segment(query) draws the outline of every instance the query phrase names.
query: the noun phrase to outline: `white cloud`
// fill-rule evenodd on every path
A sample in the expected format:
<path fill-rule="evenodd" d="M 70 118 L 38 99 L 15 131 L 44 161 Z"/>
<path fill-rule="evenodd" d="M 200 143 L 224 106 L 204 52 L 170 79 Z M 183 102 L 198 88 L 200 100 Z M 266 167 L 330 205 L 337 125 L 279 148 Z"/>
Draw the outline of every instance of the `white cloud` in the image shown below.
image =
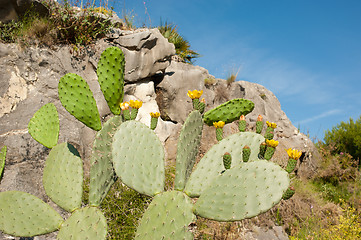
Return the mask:
<path fill-rule="evenodd" d="M 323 118 L 333 115 L 335 115 L 340 113 L 343 111 L 340 109 L 334 109 L 332 110 L 331 110 L 324 112 L 312 117 L 308 118 L 307 118 L 296 123 L 296 125 L 301 124 L 309 123 L 317 120 Z"/>

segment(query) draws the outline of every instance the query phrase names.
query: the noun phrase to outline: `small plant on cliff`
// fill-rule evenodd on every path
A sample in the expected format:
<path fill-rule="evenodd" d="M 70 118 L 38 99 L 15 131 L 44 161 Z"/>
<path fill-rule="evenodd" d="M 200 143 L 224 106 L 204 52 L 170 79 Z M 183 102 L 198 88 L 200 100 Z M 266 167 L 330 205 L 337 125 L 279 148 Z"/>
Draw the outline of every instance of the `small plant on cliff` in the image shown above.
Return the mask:
<path fill-rule="evenodd" d="M 188 63 L 193 64 L 194 59 L 200 57 L 200 55 L 196 52 L 190 49 L 190 44 L 184 37 L 179 34 L 176 26 L 172 24 L 165 23 L 161 23 L 161 24 L 158 28 L 160 32 L 164 37 L 168 39 L 169 42 L 174 44 L 175 45 L 176 53 L 179 57 L 181 57 L 183 61 Z"/>
<path fill-rule="evenodd" d="M 20 17 L 18 21 L 12 21 L 8 23 L 0 23 L 0 38 L 2 42 L 9 43 L 17 42 L 25 44 L 30 44 L 34 42 L 47 45 L 59 44 L 61 43 L 79 45 L 85 46 L 91 43 L 95 40 L 104 37 L 105 35 L 113 26 L 110 20 L 105 17 L 112 15 L 112 11 L 103 7 L 93 8 L 73 8 L 66 0 L 63 5 L 55 3 L 48 5 L 49 15 L 40 17 L 37 12 L 31 9 L 25 13 L 25 15 Z"/>

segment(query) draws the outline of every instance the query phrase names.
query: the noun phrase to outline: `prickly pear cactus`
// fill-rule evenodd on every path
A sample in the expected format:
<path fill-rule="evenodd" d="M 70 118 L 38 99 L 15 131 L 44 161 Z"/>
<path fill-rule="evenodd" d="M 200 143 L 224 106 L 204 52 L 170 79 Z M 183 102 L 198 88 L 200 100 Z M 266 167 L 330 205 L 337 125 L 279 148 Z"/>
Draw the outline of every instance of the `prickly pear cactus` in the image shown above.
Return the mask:
<path fill-rule="evenodd" d="M 90 89 L 86 81 L 81 77 L 77 75 L 72 73 L 68 73 L 60 79 L 58 86 L 58 93 L 60 101 L 67 111 L 71 114 L 77 119 L 83 123 L 87 126 L 97 131 L 101 130 L 101 124 L 100 117 L 93 94 Z"/>
<path fill-rule="evenodd" d="M 78 239 L 87 239 L 91 240 L 102 239 L 106 239 L 107 231 L 107 223 L 105 218 L 102 212 L 98 208 L 94 207 L 85 207 L 74 211 L 70 217 L 62 224 L 60 230 L 58 234 L 57 239 L 61 240 Z"/>
<path fill-rule="evenodd" d="M 259 146 L 261 142 L 264 142 L 264 137 L 258 134 L 250 132 L 240 132 L 227 137 L 211 148 L 203 157 L 197 165 L 195 170 L 191 175 L 186 185 L 185 189 L 185 193 L 191 197 L 197 197 L 203 192 L 206 187 L 212 183 L 214 178 L 218 176 L 224 169 L 222 160 L 224 153 L 228 152 L 232 157 L 232 166 L 237 167 L 241 166 L 242 160 L 242 150 L 245 145 L 248 145 L 252 150 L 250 157 L 250 161 L 260 160 L 258 158 Z"/>
<path fill-rule="evenodd" d="M 85 239 L 106 240 L 107 228 L 106 219 L 99 209 L 95 207 L 89 207 L 81 208 L 81 203 L 83 188 L 83 171 L 82 162 L 78 155 L 77 150 L 69 144 L 63 143 L 54 147 L 50 152 L 45 164 L 43 180 L 45 191 L 54 202 L 64 209 L 73 213 L 64 223 L 63 218 L 53 209 L 47 204 L 38 198 L 28 193 L 13 191 L 4 192 L 0 193 L 0 230 L 11 235 L 23 237 L 31 237 L 49 233 L 60 230 L 57 239 Z"/>
<path fill-rule="evenodd" d="M 164 239 L 193 239 L 192 233 L 188 231 L 189 224 L 195 220 L 195 216 L 192 211 L 193 205 L 191 201 L 184 193 L 177 191 L 172 191 L 170 192 L 166 192 L 156 195 L 143 216 L 138 227 L 135 239 L 139 240 Z"/>
<path fill-rule="evenodd" d="M 203 126 L 203 122 L 202 117 L 199 111 L 192 111 L 189 115 L 184 124 L 182 128 L 178 142 L 177 151 L 176 165 L 175 184 L 174 188 L 177 190 L 183 190 L 186 182 L 192 170 L 197 156 L 201 138 Z"/>
<path fill-rule="evenodd" d="M 235 221 L 253 217 L 268 210 L 280 201 L 284 192 L 286 191 L 289 185 L 289 178 L 287 173 L 279 166 L 271 162 L 261 160 L 255 162 L 243 163 L 239 166 L 226 171 L 222 174 L 216 177 L 212 183 L 203 191 L 195 205 L 195 214 L 206 218 L 221 221 Z"/>
<path fill-rule="evenodd" d="M 45 163 L 43 174 L 43 185 L 46 193 L 54 202 L 65 210 L 71 212 L 80 207 L 81 207 L 83 186 L 83 168 L 82 161 L 78 155 L 77 150 L 71 145 L 67 143 L 61 143 L 54 147 L 50 152 Z"/>
<path fill-rule="evenodd" d="M 145 194 L 149 196 L 153 196 L 158 193 L 163 192 L 164 188 L 165 173 L 164 168 L 164 149 L 162 144 L 154 132 L 147 126 L 142 123 L 133 120 L 129 120 L 120 125 L 113 137 L 112 150 L 112 159 L 114 168 L 117 176 L 121 178 L 122 182 L 140 193 Z"/>
<path fill-rule="evenodd" d="M 0 230 L 5 233 L 15 236 L 24 237 L 28 237 L 45 234 L 58 230 L 63 221 L 62 217 L 51 207 L 40 199 L 28 193 L 15 191 L 0 192 Z"/>
<path fill-rule="evenodd" d="M 30 135 L 37 141 L 43 145 L 49 148 L 53 147 L 57 144 L 58 140 L 59 132 L 59 121 L 57 109 L 53 103 L 48 103 L 40 108 L 33 116 L 30 121 L 28 125 L 28 130 Z"/>
<path fill-rule="evenodd" d="M 102 201 L 117 178 L 114 171 L 112 161 L 112 139 L 116 131 L 118 126 L 122 123 L 122 116 L 114 116 L 105 123 L 102 128 L 97 134 L 94 141 L 91 160 L 90 176 L 89 195 L 89 201 L 90 205 L 95 206 L 99 206 Z"/>
<path fill-rule="evenodd" d="M 240 118 L 241 115 L 245 115 L 251 112 L 254 108 L 254 104 L 252 101 L 244 99 L 234 99 L 222 104 L 215 108 L 206 112 L 203 117 L 204 121 L 207 125 L 212 126 L 214 121 L 215 122 L 222 121 L 226 123 L 230 123 Z"/>
<path fill-rule="evenodd" d="M 123 52 L 119 48 L 115 47 L 110 47 L 103 51 L 103 52 L 98 63 L 97 71 L 98 81 L 104 96 L 112 113 L 116 115 L 120 115 L 120 104 L 123 100 L 124 92 L 124 75 L 125 61 Z"/>
<path fill-rule="evenodd" d="M 0 151 L 0 180 L 1 180 L 5 165 L 5 161 L 6 157 L 7 147 L 5 146 L 3 146 Z"/>

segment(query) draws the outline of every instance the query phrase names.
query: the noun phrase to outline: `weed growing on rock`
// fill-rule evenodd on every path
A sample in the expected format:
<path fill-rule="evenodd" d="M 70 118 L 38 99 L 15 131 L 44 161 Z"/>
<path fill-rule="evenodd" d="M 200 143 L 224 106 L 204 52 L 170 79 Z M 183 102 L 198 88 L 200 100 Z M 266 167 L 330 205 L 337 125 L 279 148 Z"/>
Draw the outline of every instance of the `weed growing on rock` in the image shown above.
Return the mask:
<path fill-rule="evenodd" d="M 158 28 L 160 32 L 164 37 L 168 39 L 169 42 L 174 44 L 175 45 L 176 53 L 184 62 L 188 63 L 193 64 L 194 59 L 200 57 L 200 55 L 196 52 L 195 51 L 190 49 L 190 44 L 184 37 L 179 34 L 176 26 L 172 24 L 165 23 L 161 23 L 161 24 Z"/>

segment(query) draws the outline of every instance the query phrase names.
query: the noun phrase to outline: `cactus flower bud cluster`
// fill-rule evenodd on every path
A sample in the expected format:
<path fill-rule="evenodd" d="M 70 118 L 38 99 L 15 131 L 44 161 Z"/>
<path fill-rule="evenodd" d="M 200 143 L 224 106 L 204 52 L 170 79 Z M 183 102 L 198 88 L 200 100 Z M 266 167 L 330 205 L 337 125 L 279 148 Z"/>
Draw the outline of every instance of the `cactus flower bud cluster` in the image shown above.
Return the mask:
<path fill-rule="evenodd" d="M 158 119 L 160 115 L 160 113 L 158 112 L 154 113 L 152 112 L 150 113 L 151 119 L 150 129 L 151 128 L 153 131 L 156 127 L 158 122 Z"/>
<path fill-rule="evenodd" d="M 223 128 L 225 124 L 225 122 L 221 121 L 217 121 L 219 122 L 214 122 L 213 125 L 216 129 L 216 138 L 219 142 L 220 141 L 223 139 Z"/>
<path fill-rule="evenodd" d="M 247 124 L 245 118 L 245 116 L 243 115 L 241 115 L 239 121 L 239 131 L 241 132 L 245 132 Z"/>
<path fill-rule="evenodd" d="M 203 90 L 195 90 L 191 91 L 189 90 L 187 94 L 192 100 L 193 108 L 195 110 L 199 110 L 201 114 L 202 112 L 203 114 L 205 107 L 205 100 L 203 97 L 200 101 L 199 99 L 203 93 Z"/>
<path fill-rule="evenodd" d="M 285 169 L 288 173 L 291 173 L 295 168 L 297 164 L 297 160 L 301 157 L 302 153 L 302 152 L 295 149 L 293 149 L 289 148 L 287 151 L 289 158 L 287 165 Z"/>
<path fill-rule="evenodd" d="M 274 153 L 277 146 L 278 146 L 279 142 L 272 139 L 270 140 L 266 139 L 266 143 L 267 147 L 266 151 L 264 155 L 264 157 L 266 160 L 270 160 L 272 157 Z"/>
<path fill-rule="evenodd" d="M 263 119 L 262 115 L 259 115 L 256 122 L 256 133 L 260 134 L 263 128 Z"/>
<path fill-rule="evenodd" d="M 123 116 L 125 120 L 135 120 L 135 119 L 137 116 L 139 109 L 142 105 L 142 101 L 134 100 L 129 100 L 131 101 L 127 102 L 120 103 L 120 107 L 123 112 Z M 131 112 L 129 108 L 130 107 L 132 108 Z"/>

